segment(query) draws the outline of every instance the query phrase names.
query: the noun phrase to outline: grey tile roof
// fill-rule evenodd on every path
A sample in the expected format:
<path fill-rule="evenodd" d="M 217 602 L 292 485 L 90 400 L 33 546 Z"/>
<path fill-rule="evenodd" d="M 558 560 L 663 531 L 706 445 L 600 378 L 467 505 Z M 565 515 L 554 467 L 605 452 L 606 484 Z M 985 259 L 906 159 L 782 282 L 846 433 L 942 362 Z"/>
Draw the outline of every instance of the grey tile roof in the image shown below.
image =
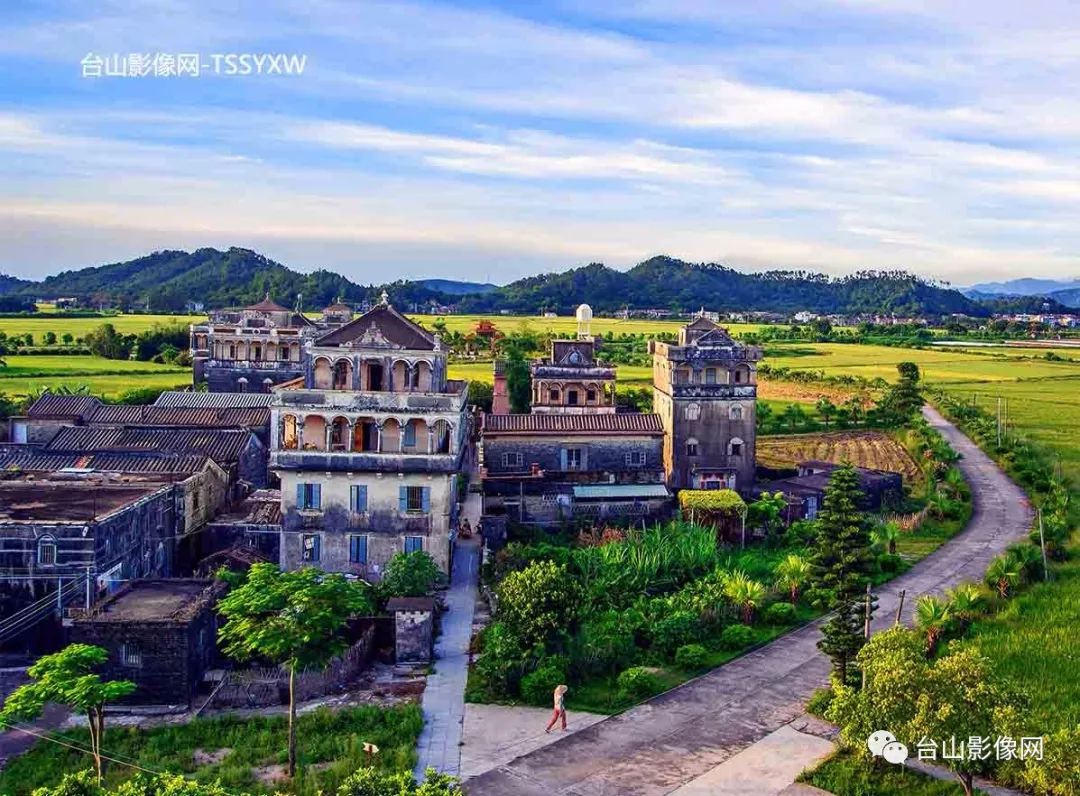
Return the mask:
<path fill-rule="evenodd" d="M 660 416 L 655 414 L 629 413 L 565 414 L 551 413 L 484 415 L 483 428 L 484 433 L 555 434 L 563 435 L 582 434 L 634 434 L 657 435 L 664 434 Z"/>
<path fill-rule="evenodd" d="M 208 456 L 219 463 L 236 462 L 252 438 L 252 432 L 241 429 L 201 429 L 139 428 L 112 426 L 69 426 L 62 429 L 46 446 L 46 451 L 62 453 L 111 452 L 156 452 L 176 454 L 199 454 Z"/>
<path fill-rule="evenodd" d="M 270 405 L 273 398 L 271 393 L 206 392 L 194 391 L 165 391 L 159 395 L 158 399 L 154 402 L 154 406 L 174 407 L 209 408 L 238 408 L 265 407 Z"/>
<path fill-rule="evenodd" d="M 268 426 L 271 412 L 268 407 L 180 407 L 148 405 L 102 405 L 89 417 L 89 422 L 96 425 L 126 425 L 225 428 L 230 427 L 253 427 Z"/>
<path fill-rule="evenodd" d="M 28 409 L 27 414 L 30 418 L 39 419 L 62 417 L 68 417 L 84 419 L 103 404 L 95 396 L 79 395 L 57 395 L 50 393 L 45 393 Z"/>
<path fill-rule="evenodd" d="M 195 454 L 181 455 L 153 453 L 57 453 L 46 451 L 28 451 L 21 452 L 3 452 L 0 456 L 0 470 L 15 472 L 54 472 L 73 469 L 100 472 L 139 474 L 188 475 L 201 471 L 205 467 L 208 456 Z"/>

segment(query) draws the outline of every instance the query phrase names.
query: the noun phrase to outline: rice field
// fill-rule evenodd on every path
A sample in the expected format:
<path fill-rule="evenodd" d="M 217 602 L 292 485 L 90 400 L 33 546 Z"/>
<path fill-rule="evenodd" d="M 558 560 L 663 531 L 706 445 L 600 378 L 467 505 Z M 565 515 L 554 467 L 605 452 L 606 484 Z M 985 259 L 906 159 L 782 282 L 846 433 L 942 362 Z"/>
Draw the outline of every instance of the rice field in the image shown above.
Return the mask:
<path fill-rule="evenodd" d="M 30 395 L 45 387 L 53 389 L 87 387 L 91 393 L 111 398 L 134 389 L 172 389 L 190 386 L 192 379 L 191 369 L 131 360 L 111 360 L 85 355 L 61 356 L 7 355 L 7 366 L 0 369 L 0 392 L 12 397 Z"/>
<path fill-rule="evenodd" d="M 848 460 L 857 466 L 901 473 L 906 482 L 920 478 L 919 468 L 901 444 L 881 431 L 862 431 L 842 431 L 808 434 L 758 437 L 756 445 L 757 458 L 760 464 L 776 468 L 790 467 L 801 461 L 818 460 L 839 463 Z"/>
<path fill-rule="evenodd" d="M 148 330 L 154 326 L 176 323 L 186 326 L 206 319 L 204 315 L 132 314 L 98 317 L 70 317 L 60 314 L 50 315 L 44 317 L 0 317 L 0 330 L 9 336 L 24 335 L 30 332 L 39 344 L 44 334 L 52 330 L 58 337 L 65 333 L 71 333 L 75 338 L 82 337 L 104 323 L 110 323 L 122 334 L 135 334 Z"/>
<path fill-rule="evenodd" d="M 490 320 L 501 332 L 507 334 L 527 328 L 534 332 L 573 336 L 577 331 L 576 319 L 571 316 L 562 316 L 555 318 L 547 318 L 536 316 L 462 315 L 437 316 L 426 315 L 409 315 L 411 319 L 431 330 L 435 321 L 441 319 L 449 330 L 464 333 L 471 332 L 479 320 Z M 660 333 L 674 334 L 685 324 L 686 320 L 663 320 L 602 318 L 594 317 L 591 324 L 591 332 L 595 335 L 606 335 L 609 331 L 615 334 L 635 334 L 654 335 Z M 759 330 L 762 324 L 723 324 L 733 336 Z"/>

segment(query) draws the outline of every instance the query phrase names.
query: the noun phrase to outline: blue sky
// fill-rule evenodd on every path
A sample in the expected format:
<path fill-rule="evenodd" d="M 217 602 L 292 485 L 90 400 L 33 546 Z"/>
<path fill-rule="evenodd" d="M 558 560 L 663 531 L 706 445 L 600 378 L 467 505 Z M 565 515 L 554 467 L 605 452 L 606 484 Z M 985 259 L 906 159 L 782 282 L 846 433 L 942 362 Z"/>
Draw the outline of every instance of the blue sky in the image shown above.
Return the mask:
<path fill-rule="evenodd" d="M 958 284 L 1017 276 L 1080 276 L 1080 7 L 1070 2 L 920 2 L 916 0 L 780 0 L 759 3 L 687 0 L 391 3 L 266 0 L 233 3 L 138 0 L 64 3 L 8 1 L 0 18 L 0 271 L 34 278 L 63 269 L 122 260 L 157 249 L 245 245 L 303 271 L 325 266 L 364 283 L 423 276 L 501 281 L 597 261 L 624 268 L 656 253 L 747 268 L 809 268 L 834 273 L 899 267 Z M 81 61 L 88 55 L 145 54 L 289 53 L 308 56 L 303 75 L 83 78 Z"/>

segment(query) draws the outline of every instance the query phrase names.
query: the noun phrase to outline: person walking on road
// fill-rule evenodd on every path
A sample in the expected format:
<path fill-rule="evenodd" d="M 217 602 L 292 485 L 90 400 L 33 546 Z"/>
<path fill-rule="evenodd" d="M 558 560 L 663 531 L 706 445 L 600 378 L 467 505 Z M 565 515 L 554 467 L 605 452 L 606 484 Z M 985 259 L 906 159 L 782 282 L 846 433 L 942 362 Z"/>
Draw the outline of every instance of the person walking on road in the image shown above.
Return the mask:
<path fill-rule="evenodd" d="M 568 686 L 564 684 L 559 684 L 554 691 L 554 709 L 552 717 L 545 730 L 545 733 L 549 733 L 561 717 L 561 728 L 564 732 L 567 728 L 567 720 L 565 706 L 565 694 L 568 690 Z"/>

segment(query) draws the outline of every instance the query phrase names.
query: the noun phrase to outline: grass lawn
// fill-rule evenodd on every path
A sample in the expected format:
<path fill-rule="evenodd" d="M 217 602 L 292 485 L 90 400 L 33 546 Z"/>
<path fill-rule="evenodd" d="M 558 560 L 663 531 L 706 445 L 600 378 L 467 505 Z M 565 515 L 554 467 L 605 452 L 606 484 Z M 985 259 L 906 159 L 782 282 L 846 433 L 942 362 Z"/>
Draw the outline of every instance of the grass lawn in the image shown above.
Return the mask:
<path fill-rule="evenodd" d="M 305 796 L 332 791 L 357 768 L 369 764 L 363 750 L 364 741 L 375 743 L 380 751 L 373 763 L 388 771 L 411 770 L 415 762 L 415 744 L 423 724 L 420 708 L 414 704 L 388 708 L 368 706 L 346 709 L 335 713 L 324 709 L 298 717 L 298 755 L 302 770 L 293 783 L 262 781 L 257 775 L 286 762 L 286 716 L 198 719 L 188 724 L 142 729 L 115 727 L 107 730 L 103 748 L 109 757 L 133 762 L 150 770 L 182 773 L 208 783 L 220 779 L 222 787 L 233 792 L 268 793 L 279 791 Z M 40 787 L 56 783 L 64 774 L 92 766 L 90 757 L 56 744 L 41 740 L 29 752 L 11 761 L 0 773 L 0 793 L 23 796 Z M 106 774 L 107 785 L 114 786 L 135 773 L 131 768 L 112 762 Z M 87 745 L 89 735 L 84 731 L 66 731 L 62 737 Z M 202 763 L 195 761 L 197 749 Z"/>
<path fill-rule="evenodd" d="M 958 781 L 942 781 L 903 767 L 882 762 L 871 765 L 847 752 L 838 752 L 824 761 L 815 768 L 799 775 L 798 781 L 820 788 L 838 796 L 953 796 L 964 793 Z M 984 794 L 979 789 L 975 794 Z"/>
<path fill-rule="evenodd" d="M 147 330 L 156 324 L 161 325 L 176 323 L 185 326 L 205 320 L 206 315 L 129 314 L 95 317 L 69 317 L 62 314 L 45 313 L 44 317 L 38 316 L 0 318 L 0 330 L 10 336 L 31 333 L 39 345 L 45 332 L 52 331 L 59 337 L 66 332 L 76 337 L 82 337 L 104 323 L 111 323 L 119 333 L 133 334 Z"/>
<path fill-rule="evenodd" d="M 113 397 L 134 389 L 176 389 L 190 386 L 192 382 L 191 369 L 187 368 L 130 360 L 111 360 L 85 355 L 59 356 L 25 355 L 7 355 L 7 367 L 0 367 L 0 392 L 12 396 L 30 395 L 43 387 L 54 388 L 65 387 L 74 388 L 85 385 L 93 394 Z"/>

